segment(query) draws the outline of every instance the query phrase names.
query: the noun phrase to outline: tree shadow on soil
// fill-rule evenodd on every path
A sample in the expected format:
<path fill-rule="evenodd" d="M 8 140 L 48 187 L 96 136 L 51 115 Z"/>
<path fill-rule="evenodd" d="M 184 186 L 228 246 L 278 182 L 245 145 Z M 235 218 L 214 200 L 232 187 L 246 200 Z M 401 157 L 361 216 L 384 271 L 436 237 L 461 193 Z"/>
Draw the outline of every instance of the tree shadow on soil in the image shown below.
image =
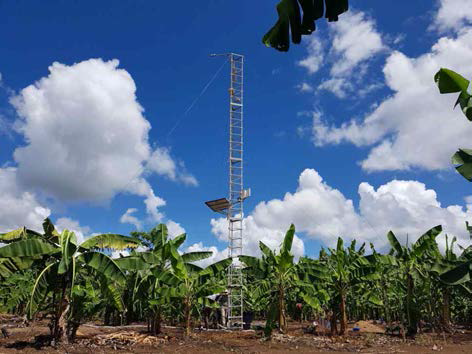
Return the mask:
<path fill-rule="evenodd" d="M 32 348 L 37 350 L 41 350 L 43 347 L 50 346 L 51 344 L 52 339 L 50 335 L 39 335 L 35 337 L 33 341 L 17 341 L 5 345 L 5 348 L 21 350 L 28 348 Z"/>

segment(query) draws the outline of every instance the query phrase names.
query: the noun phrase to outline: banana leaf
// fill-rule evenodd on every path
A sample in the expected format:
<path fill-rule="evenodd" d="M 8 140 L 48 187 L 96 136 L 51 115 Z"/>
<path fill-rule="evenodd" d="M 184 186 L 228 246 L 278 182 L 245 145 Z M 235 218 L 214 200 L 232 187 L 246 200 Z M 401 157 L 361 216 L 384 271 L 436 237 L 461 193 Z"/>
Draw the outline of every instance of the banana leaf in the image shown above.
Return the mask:
<path fill-rule="evenodd" d="M 452 164 L 456 165 L 456 169 L 463 177 L 469 181 L 472 181 L 472 149 L 459 149 L 452 157 Z"/>
<path fill-rule="evenodd" d="M 62 251 L 62 255 L 58 270 L 58 274 L 63 274 L 67 272 L 70 264 L 77 249 L 77 241 L 76 237 L 74 233 L 67 230 L 64 230 L 61 235 L 60 239 Z"/>
<path fill-rule="evenodd" d="M 435 74 L 434 79 L 439 89 L 441 94 L 461 92 L 467 91 L 469 85 L 469 81 L 459 74 L 449 69 L 442 68 Z"/>
<path fill-rule="evenodd" d="M 61 249 L 50 244 L 42 241 L 38 239 L 26 239 L 11 243 L 0 248 L 0 257 L 30 257 L 48 255 L 60 252 Z"/>
<path fill-rule="evenodd" d="M 278 19 L 274 26 L 264 35 L 262 42 L 268 47 L 272 47 L 280 51 L 288 51 L 290 46 L 290 32 L 293 44 L 300 44 L 302 35 L 310 35 L 316 28 L 315 21 L 325 15 L 329 22 L 338 20 L 338 16 L 347 11 L 349 7 L 348 0 L 281 0 L 276 7 L 278 15 Z M 300 13 L 303 12 L 303 17 Z"/>
<path fill-rule="evenodd" d="M 83 242 L 80 246 L 86 249 L 105 249 L 107 248 L 117 250 L 123 250 L 129 248 L 135 248 L 141 245 L 141 243 L 138 239 L 128 236 L 121 235 L 115 234 L 100 234 L 92 237 Z"/>
<path fill-rule="evenodd" d="M 469 260 L 452 269 L 440 275 L 440 279 L 445 283 L 451 285 L 458 285 L 466 283 L 470 280 L 471 264 L 472 264 Z"/>
<path fill-rule="evenodd" d="M 213 252 L 209 251 L 211 252 L 189 252 L 182 255 L 182 259 L 185 263 L 198 261 L 201 260 L 211 257 L 213 254 Z"/>
<path fill-rule="evenodd" d="M 441 68 L 435 75 L 434 79 L 438 87 L 441 94 L 453 93 L 460 92 L 457 100 L 454 106 L 455 107 L 459 104 L 464 114 L 469 121 L 472 121 L 472 96 L 469 94 L 468 89 L 470 82 L 459 74 L 449 69 Z"/>
<path fill-rule="evenodd" d="M 435 240 L 438 235 L 442 232 L 442 227 L 441 225 L 437 225 L 429 230 L 421 236 L 418 239 L 413 245 L 412 248 L 412 254 L 416 256 L 416 257 L 420 257 L 422 255 L 430 248 L 435 244 Z"/>
<path fill-rule="evenodd" d="M 403 255 L 403 249 L 396 237 L 392 231 L 388 231 L 390 232 L 387 235 L 387 237 L 393 250 L 396 252 L 397 256 L 402 257 Z"/>
<path fill-rule="evenodd" d="M 143 258 L 136 256 L 130 256 L 126 257 L 122 257 L 113 260 L 122 270 L 142 270 L 149 269 L 151 265 L 143 260 Z"/>
<path fill-rule="evenodd" d="M 83 263 L 97 271 L 100 274 L 106 277 L 107 279 L 115 281 L 119 283 L 125 283 L 126 278 L 119 266 L 109 257 L 103 253 L 95 252 L 80 254 L 79 258 Z"/>

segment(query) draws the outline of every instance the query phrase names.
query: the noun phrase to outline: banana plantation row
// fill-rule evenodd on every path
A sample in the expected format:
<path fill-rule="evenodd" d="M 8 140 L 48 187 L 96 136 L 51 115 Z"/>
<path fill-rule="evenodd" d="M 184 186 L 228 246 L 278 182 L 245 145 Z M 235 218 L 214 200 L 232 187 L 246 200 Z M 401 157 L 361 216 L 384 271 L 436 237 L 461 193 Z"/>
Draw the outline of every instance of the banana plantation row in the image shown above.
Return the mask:
<path fill-rule="evenodd" d="M 153 334 L 160 333 L 162 324 L 183 325 L 186 335 L 203 321 L 207 322 L 209 313 L 216 312 L 220 304 L 213 296 L 226 291 L 225 270 L 231 263 L 231 259 L 225 259 L 203 268 L 194 263 L 211 256 L 212 252 L 197 252 L 183 253 L 179 250 L 186 238 L 185 234 L 172 238 L 168 237 L 166 226 L 162 223 L 148 232 L 132 232 L 130 236 L 107 234 L 94 236 L 79 244 L 74 233 L 66 230 L 59 234 L 49 219 L 45 219 L 42 233 L 24 228 L 0 235 L 0 240 L 4 245 L 0 249 L 0 311 L 24 316 L 29 320 L 41 317 L 50 319 L 49 327 L 53 338 L 67 342 L 73 340 L 80 325 L 85 322 L 101 320 L 106 324 L 127 324 L 138 321 L 147 321 L 149 329 Z M 471 279 L 472 246 L 461 248 L 460 256 L 453 251 L 456 238 L 447 241 L 446 251 L 441 253 L 435 238 L 443 231 L 439 225 L 424 233 L 413 245 L 401 245 L 392 232 L 387 235 L 391 248 L 387 255 L 378 253 L 373 245 L 357 247 L 354 240 L 347 247 L 339 237 L 336 248 L 321 249 L 318 259 L 303 257 L 296 262 L 291 251 L 295 228 L 292 224 L 287 233 L 277 253 L 260 242 L 261 258 L 246 256 L 239 257 L 245 266 L 245 299 L 244 308 L 247 316 L 266 321 L 265 333 L 268 337 L 273 330 L 287 331 L 287 319 L 326 319 L 330 321 L 332 334 L 346 334 L 348 320 L 375 319 L 383 318 L 389 325 L 395 323 L 409 335 L 414 335 L 420 327 L 428 326 L 434 330 L 451 330 L 453 323 L 472 323 Z M 114 259 L 111 252 L 127 250 L 129 255 Z"/>

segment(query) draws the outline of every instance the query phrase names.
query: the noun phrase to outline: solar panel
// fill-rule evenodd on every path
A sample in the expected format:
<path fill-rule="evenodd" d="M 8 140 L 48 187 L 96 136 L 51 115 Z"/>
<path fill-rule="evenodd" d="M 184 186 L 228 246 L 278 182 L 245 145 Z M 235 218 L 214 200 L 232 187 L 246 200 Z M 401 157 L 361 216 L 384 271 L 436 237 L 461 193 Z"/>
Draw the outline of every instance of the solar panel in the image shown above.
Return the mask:
<path fill-rule="evenodd" d="M 209 208 L 215 212 L 220 212 L 220 213 L 226 210 L 230 207 L 230 202 L 225 198 L 220 198 L 220 199 L 209 201 L 205 202 L 205 203 Z"/>

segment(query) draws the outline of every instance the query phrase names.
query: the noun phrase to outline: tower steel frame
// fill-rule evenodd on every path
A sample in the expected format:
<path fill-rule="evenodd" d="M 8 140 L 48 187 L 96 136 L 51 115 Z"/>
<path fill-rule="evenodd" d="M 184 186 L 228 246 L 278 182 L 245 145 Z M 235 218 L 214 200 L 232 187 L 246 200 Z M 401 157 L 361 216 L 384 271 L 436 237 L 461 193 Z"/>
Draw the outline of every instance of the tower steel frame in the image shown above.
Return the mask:
<path fill-rule="evenodd" d="M 244 303 L 242 264 L 236 259 L 242 255 L 243 245 L 243 202 L 245 198 L 245 194 L 243 182 L 243 169 L 244 165 L 243 154 L 244 150 L 243 141 L 244 136 L 243 125 L 243 106 L 244 60 L 244 56 L 239 54 L 229 53 L 230 69 L 230 74 L 231 78 L 229 92 L 230 100 L 229 113 L 229 207 L 227 211 L 228 227 L 229 253 L 229 257 L 233 259 L 233 263 L 229 266 L 227 275 L 228 285 L 228 327 L 235 327 L 243 325 L 243 304 Z"/>
<path fill-rule="evenodd" d="M 250 189 L 245 190 L 243 182 L 244 153 L 243 140 L 244 136 L 243 125 L 243 107 L 244 61 L 244 55 L 230 53 L 224 54 L 211 54 L 211 56 L 226 56 L 230 63 L 229 111 L 229 181 L 229 193 L 227 198 L 222 198 L 205 202 L 207 206 L 215 212 L 225 215 L 228 221 L 228 256 L 233 260 L 227 271 L 228 308 L 227 321 L 227 327 L 235 329 L 243 327 L 244 296 L 243 287 L 244 279 L 242 269 L 243 267 L 238 258 L 242 255 L 243 247 L 243 201 L 252 194 Z"/>

